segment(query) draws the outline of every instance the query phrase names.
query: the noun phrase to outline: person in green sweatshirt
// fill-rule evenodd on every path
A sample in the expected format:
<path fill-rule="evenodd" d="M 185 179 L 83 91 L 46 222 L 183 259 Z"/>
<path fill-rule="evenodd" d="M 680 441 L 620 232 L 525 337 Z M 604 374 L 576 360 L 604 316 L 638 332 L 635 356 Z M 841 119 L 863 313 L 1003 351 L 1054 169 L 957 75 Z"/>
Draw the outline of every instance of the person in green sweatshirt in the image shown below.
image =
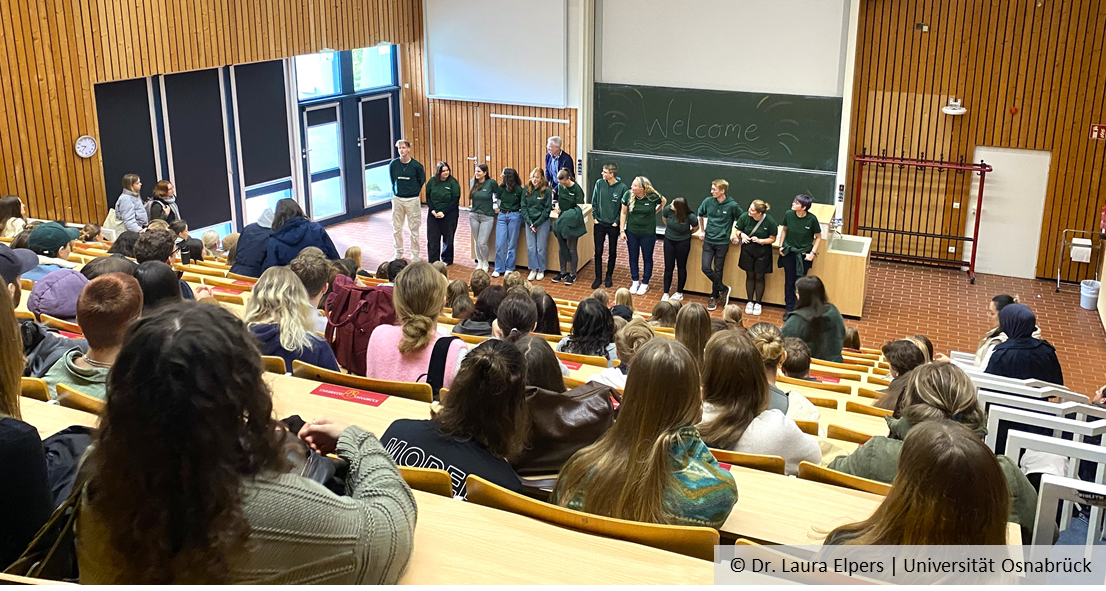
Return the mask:
<path fill-rule="evenodd" d="M 618 166 L 614 163 L 603 164 L 602 177 L 596 181 L 591 198 L 594 219 L 593 234 L 595 257 L 595 278 L 592 284 L 592 289 L 598 289 L 602 283 L 609 288 L 613 285 L 612 277 L 617 255 L 617 245 L 621 231 L 620 224 L 621 220 L 622 198 L 629 189 L 617 176 Z M 603 267 L 604 240 L 610 245 L 605 280 L 600 274 Z"/>
<path fill-rule="evenodd" d="M 554 283 L 564 281 L 564 285 L 571 285 L 575 282 L 578 262 L 577 242 L 579 237 L 587 233 L 580 204 L 584 202 L 585 196 L 583 189 L 575 182 L 573 172 L 567 169 L 561 169 L 557 176 L 558 181 L 557 200 L 558 218 L 552 225 L 552 230 L 558 241 L 559 245 L 560 272 L 553 278 Z"/>
<path fill-rule="evenodd" d="M 723 284 L 723 274 L 725 261 L 731 242 L 736 244 L 736 238 L 733 234 L 735 223 L 742 213 L 742 209 L 735 200 L 726 195 L 730 183 L 722 179 L 717 179 L 711 183 L 711 197 L 703 200 L 698 209 L 697 216 L 700 221 L 700 230 L 695 236 L 704 241 L 702 252 L 702 271 L 713 284 L 707 308 L 712 311 L 718 307 L 717 299 L 722 298 L 722 307 L 728 304 L 731 288 Z"/>
<path fill-rule="evenodd" d="M 471 205 L 469 216 L 470 233 L 474 242 L 473 252 L 476 258 L 477 268 L 484 271 L 488 271 L 489 263 L 489 240 L 496 223 L 494 199 L 499 189 L 497 183 L 489 177 L 489 167 L 483 163 L 478 163 L 475 167 L 474 177 L 471 181 L 469 194 Z"/>
<path fill-rule="evenodd" d="M 528 281 L 540 281 L 544 279 L 544 272 L 547 267 L 547 247 L 550 228 L 550 215 L 552 208 L 552 192 L 545 177 L 544 170 L 540 167 L 535 167 L 530 175 L 530 179 L 522 198 L 522 208 L 530 271 Z"/>
<path fill-rule="evenodd" d="M 766 275 L 772 272 L 772 247 L 777 235 L 777 224 L 772 216 L 768 214 L 769 205 L 760 199 L 752 201 L 748 211 L 741 214 L 737 222 L 738 238 L 742 245 L 738 265 L 746 274 L 747 304 L 745 310 L 746 315 L 759 316 L 762 312 L 761 306 L 766 285 Z"/>
<path fill-rule="evenodd" d="M 440 260 L 448 266 L 454 263 L 454 238 L 459 216 L 459 201 L 461 194 L 460 183 L 452 176 L 450 166 L 444 162 L 438 162 L 435 169 L 435 174 L 426 184 L 427 201 L 428 205 L 427 226 L 428 260 L 432 263 Z"/>
<path fill-rule="evenodd" d="M 636 295 L 643 295 L 648 291 L 653 269 L 653 256 L 656 239 L 656 215 L 668 202 L 661 194 L 654 189 L 649 179 L 643 176 L 637 176 L 633 181 L 629 191 L 624 193 L 621 211 L 622 236 L 627 242 L 632 283 L 630 293 Z M 639 251 L 643 261 L 640 278 L 638 265 Z"/>
<path fill-rule="evenodd" d="M 404 259 L 403 230 L 405 220 L 409 228 L 412 257 L 417 260 L 420 254 L 419 241 L 419 233 L 421 213 L 420 194 L 426 179 L 425 171 L 422 164 L 411 157 L 411 145 L 408 140 L 400 139 L 394 144 L 400 156 L 390 162 L 389 171 L 393 194 L 392 207 L 394 254 L 393 260 Z"/>
<path fill-rule="evenodd" d="M 496 246 L 495 269 L 491 277 L 498 277 L 514 270 L 519 236 L 522 226 L 521 202 L 524 191 L 520 178 L 516 169 L 508 167 L 503 169 L 501 176 L 502 181 L 498 189 L 498 216 L 496 228 Z"/>
<path fill-rule="evenodd" d="M 779 254 L 777 266 L 783 268 L 785 273 L 785 284 L 784 291 L 786 313 L 795 309 L 797 299 L 795 286 L 797 278 L 807 274 L 815 260 L 820 239 L 821 228 L 819 220 L 809 211 L 812 204 L 812 197 L 805 195 L 797 195 L 794 200 L 791 209 L 785 213 L 779 227 Z"/>

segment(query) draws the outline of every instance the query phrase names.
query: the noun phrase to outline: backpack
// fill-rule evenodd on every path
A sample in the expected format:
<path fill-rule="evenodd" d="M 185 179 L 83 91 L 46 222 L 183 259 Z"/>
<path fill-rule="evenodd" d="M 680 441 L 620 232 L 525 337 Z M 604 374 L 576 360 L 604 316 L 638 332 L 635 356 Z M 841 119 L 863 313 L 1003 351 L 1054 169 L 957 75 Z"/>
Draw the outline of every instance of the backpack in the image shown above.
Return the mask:
<path fill-rule="evenodd" d="M 335 277 L 332 293 L 327 297 L 326 309 L 328 322 L 325 336 L 332 349 L 339 364 L 355 375 L 365 376 L 367 348 L 372 331 L 378 326 L 395 324 L 396 316 L 393 304 L 391 286 L 359 286 L 351 279 L 343 275 Z"/>

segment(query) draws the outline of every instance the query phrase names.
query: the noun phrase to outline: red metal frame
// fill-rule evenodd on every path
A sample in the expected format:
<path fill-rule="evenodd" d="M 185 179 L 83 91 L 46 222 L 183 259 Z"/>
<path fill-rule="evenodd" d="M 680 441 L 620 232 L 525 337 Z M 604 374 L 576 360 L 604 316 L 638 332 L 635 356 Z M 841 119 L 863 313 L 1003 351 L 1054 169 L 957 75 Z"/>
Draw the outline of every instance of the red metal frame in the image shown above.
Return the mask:
<path fill-rule="evenodd" d="M 993 167 L 983 162 L 977 163 L 966 163 L 898 157 L 876 156 L 862 154 L 854 156 L 854 160 L 857 164 L 853 209 L 852 232 L 858 232 L 859 222 L 859 210 L 864 167 L 867 164 L 889 164 L 930 168 L 945 168 L 955 170 L 979 172 L 980 176 L 973 235 L 970 239 L 972 246 L 968 273 L 971 283 L 975 284 L 975 268 L 978 240 L 977 240 L 982 210 L 982 203 L 986 174 L 993 171 Z M 945 266 L 963 267 L 963 261 L 957 261 L 920 257 L 903 257 L 923 260 Z M 921 233 L 916 235 L 941 238 L 940 235 Z M 895 258 L 892 254 L 889 258 Z"/>

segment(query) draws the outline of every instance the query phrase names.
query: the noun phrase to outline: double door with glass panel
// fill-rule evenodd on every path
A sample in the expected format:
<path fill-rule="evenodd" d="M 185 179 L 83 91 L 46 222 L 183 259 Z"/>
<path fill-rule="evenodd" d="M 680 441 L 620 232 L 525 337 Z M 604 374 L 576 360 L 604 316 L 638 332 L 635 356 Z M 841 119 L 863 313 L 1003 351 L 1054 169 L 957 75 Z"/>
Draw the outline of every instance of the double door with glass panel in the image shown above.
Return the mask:
<path fill-rule="evenodd" d="M 393 104 L 393 94 L 363 97 L 348 97 L 325 103 L 302 106 L 303 152 L 308 214 L 317 221 L 356 216 L 374 205 L 390 201 L 392 195 L 387 165 L 394 156 L 395 130 Z"/>

